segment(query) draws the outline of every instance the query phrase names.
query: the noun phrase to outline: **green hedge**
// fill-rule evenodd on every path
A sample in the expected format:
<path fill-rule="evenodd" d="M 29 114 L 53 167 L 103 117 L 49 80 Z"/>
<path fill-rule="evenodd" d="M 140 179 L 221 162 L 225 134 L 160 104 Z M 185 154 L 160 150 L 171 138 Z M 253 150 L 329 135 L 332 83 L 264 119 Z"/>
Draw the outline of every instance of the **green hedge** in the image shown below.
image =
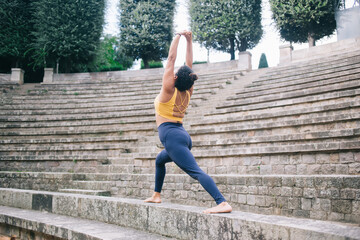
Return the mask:
<path fill-rule="evenodd" d="M 149 61 L 149 68 L 162 68 L 163 66 L 162 62 L 160 61 Z M 145 62 L 141 61 L 141 69 L 144 69 L 144 63 Z"/>

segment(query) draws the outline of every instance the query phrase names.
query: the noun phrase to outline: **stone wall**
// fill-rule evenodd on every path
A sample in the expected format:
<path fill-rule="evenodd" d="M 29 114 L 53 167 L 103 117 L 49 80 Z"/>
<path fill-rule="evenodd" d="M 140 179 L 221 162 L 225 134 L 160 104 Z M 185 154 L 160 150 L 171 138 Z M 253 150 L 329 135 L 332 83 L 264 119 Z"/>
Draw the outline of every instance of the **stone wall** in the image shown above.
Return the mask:
<path fill-rule="evenodd" d="M 5 81 L 10 81 L 11 74 L 0 74 L 0 82 Z"/>
<path fill-rule="evenodd" d="M 7 224 L 0 223 L 0 234 L 5 234 L 3 235 L 12 236 L 11 240 L 13 239 L 16 240 L 34 239 L 39 240 L 64 240 L 64 238 L 60 238 L 53 236 L 52 236 L 38 232 L 31 230 L 26 229 Z M 21 221 L 21 219 L 17 219 L 17 220 L 21 226 L 22 219 Z"/>

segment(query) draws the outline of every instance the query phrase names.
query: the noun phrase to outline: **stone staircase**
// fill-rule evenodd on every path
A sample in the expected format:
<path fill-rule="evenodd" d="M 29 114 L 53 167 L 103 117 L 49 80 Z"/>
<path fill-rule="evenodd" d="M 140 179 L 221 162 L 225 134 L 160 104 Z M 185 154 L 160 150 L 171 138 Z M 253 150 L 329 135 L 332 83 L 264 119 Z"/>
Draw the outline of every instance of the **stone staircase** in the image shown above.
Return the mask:
<path fill-rule="evenodd" d="M 18 86 L 7 88 L 1 93 L 0 118 L 0 187 L 7 188 L 0 191 L 12 195 L 37 195 L 31 190 L 43 190 L 62 193 L 40 193 L 66 199 L 80 196 L 97 210 L 115 201 L 131 201 L 134 213 L 148 211 L 165 216 L 154 218 L 161 228 L 154 227 L 151 215 L 147 215 L 145 227 L 139 226 L 137 222 L 130 221 L 132 225 L 121 225 L 180 239 L 220 239 L 217 234 L 225 239 L 326 239 L 360 239 L 360 110 L 360 53 L 353 50 L 342 53 L 337 52 L 328 56 L 278 67 L 248 72 L 232 70 L 199 74 L 200 78 L 196 83 L 195 91 L 184 125 L 192 137 L 193 143 L 192 151 L 200 167 L 212 176 L 220 190 L 235 209 L 234 214 L 209 217 L 200 215 L 201 208 L 214 205 L 213 201 L 198 183 L 185 174 L 174 164 L 167 164 L 167 174 L 163 190 L 163 197 L 167 205 L 162 207 L 142 203 L 133 199 L 143 199 L 152 193 L 154 185 L 155 157 L 162 148 L 157 136 L 152 102 L 161 87 L 161 77 L 157 76 L 95 80 L 88 78 L 81 80 L 68 79 L 52 84 L 36 84 L 25 90 Z M 0 206 L 19 207 L 5 202 L 0 202 Z M 199 219 L 204 222 L 195 226 L 192 220 Z M 204 229 L 214 227 L 214 233 Z M 109 197 L 94 197 L 88 195 L 113 196 Z M 195 231 L 193 235 L 181 231 Z M 69 215 L 59 210 L 56 214 Z M 251 219 L 248 223 L 241 215 Z M 243 236 L 238 232 L 244 228 Z M 16 189 L 29 189 L 20 192 Z M 288 225 L 281 225 L 288 220 Z"/>

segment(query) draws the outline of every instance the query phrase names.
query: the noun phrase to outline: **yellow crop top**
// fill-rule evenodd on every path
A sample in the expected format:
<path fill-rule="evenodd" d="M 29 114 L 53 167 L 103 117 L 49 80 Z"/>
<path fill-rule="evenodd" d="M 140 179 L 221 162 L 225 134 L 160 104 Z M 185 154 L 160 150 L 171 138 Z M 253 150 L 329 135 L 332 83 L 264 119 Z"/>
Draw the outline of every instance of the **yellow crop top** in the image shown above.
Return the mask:
<path fill-rule="evenodd" d="M 156 113 L 161 116 L 167 119 L 182 122 L 183 118 L 175 117 L 174 114 L 174 108 L 178 109 L 180 113 L 185 113 L 190 101 L 190 95 L 189 91 L 186 91 L 189 100 L 186 104 L 185 102 L 187 98 L 186 99 L 186 96 L 184 100 L 181 99 L 181 105 L 176 105 L 176 99 L 178 91 L 175 87 L 175 91 L 172 97 L 168 102 L 164 103 L 163 103 L 159 101 L 159 95 L 156 97 L 154 102 L 155 108 Z M 186 108 L 182 111 L 180 110 L 180 106 L 182 106 Z M 183 104 L 185 103 L 186 105 Z"/>

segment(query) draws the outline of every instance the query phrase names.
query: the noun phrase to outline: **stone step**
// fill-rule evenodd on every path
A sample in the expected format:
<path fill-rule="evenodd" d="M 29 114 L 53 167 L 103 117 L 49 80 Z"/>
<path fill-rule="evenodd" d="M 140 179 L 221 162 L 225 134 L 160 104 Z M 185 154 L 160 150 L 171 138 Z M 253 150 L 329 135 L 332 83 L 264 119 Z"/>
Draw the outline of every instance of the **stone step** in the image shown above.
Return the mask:
<path fill-rule="evenodd" d="M 65 98 L 69 102 L 76 102 L 80 100 L 92 100 L 94 101 L 99 98 L 117 98 L 121 97 L 121 99 L 125 100 L 132 99 L 129 97 L 134 97 L 137 99 L 141 98 L 141 96 L 145 96 L 150 95 L 155 98 L 160 91 L 160 87 L 153 90 L 146 90 L 122 93 L 123 94 L 115 93 L 98 94 L 93 92 L 88 94 L 83 94 L 77 93 L 79 94 L 65 95 L 53 95 L 50 93 L 40 95 L 36 95 L 30 96 L 32 95 L 18 96 L 16 95 L 12 97 L 12 100 L 18 101 L 21 100 L 27 102 L 30 100 L 46 100 L 51 96 L 53 101 L 61 100 Z M 200 95 L 201 94 L 210 94 L 217 90 L 216 88 L 212 89 L 207 88 L 201 89 L 196 90 L 195 88 L 196 94 Z"/>
<path fill-rule="evenodd" d="M 344 98 L 343 102 L 334 104 L 326 104 L 311 106 L 305 106 L 304 108 L 288 109 L 284 111 L 263 112 L 248 114 L 238 114 L 234 113 L 230 116 L 225 114 L 221 115 L 212 115 L 206 116 L 200 120 L 190 122 L 191 127 L 195 130 L 197 126 L 212 125 L 235 122 L 250 121 L 256 121 L 269 119 L 276 118 L 282 118 L 291 117 L 298 118 L 310 114 L 321 116 L 330 114 L 329 112 L 349 111 L 350 112 L 360 106 L 360 101 L 353 98 Z"/>
<path fill-rule="evenodd" d="M 4 162 L 6 161 L 21 162 L 26 162 L 29 164 L 33 164 L 30 162 L 35 161 L 33 162 L 48 161 L 69 162 L 73 162 L 78 161 L 76 162 L 87 161 L 96 161 L 103 162 L 107 164 L 108 162 L 108 157 L 105 155 L 86 155 L 86 154 L 70 156 L 72 155 L 58 155 L 53 154 L 51 155 L 20 155 L 14 156 L 4 155 L 0 155 L 0 160 Z"/>
<path fill-rule="evenodd" d="M 32 144 L 30 145 L 0 145 L 0 155 L 16 155 L 21 154 L 25 152 L 30 155 L 34 152 L 38 154 L 44 154 L 54 152 L 57 154 L 61 154 L 63 152 L 69 153 L 73 155 L 78 152 L 93 152 L 95 155 L 97 151 L 98 152 L 108 151 L 109 154 L 113 154 L 118 152 L 125 153 L 135 152 L 137 148 L 134 144 L 129 144 L 121 143 L 123 144 L 115 143 L 85 143 L 77 144 L 69 143 L 71 144 L 66 144 L 44 145 L 45 144 L 37 145 Z"/>
<path fill-rule="evenodd" d="M 103 106 L 90 107 L 82 108 L 75 105 L 71 106 L 74 108 L 60 109 L 55 108 L 47 109 L 36 109 L 22 110 L 24 109 L 18 110 L 2 110 L 0 115 L 6 116 L 19 115 L 23 116 L 26 115 L 73 115 L 76 109 L 76 114 L 102 113 L 103 112 L 125 112 L 129 111 L 133 112 L 140 111 L 144 111 L 155 108 L 153 103 L 146 103 L 146 104 L 134 106 L 129 105 L 125 106 L 116 106 L 107 104 Z"/>
<path fill-rule="evenodd" d="M 338 99 L 348 97 L 357 97 L 360 93 L 360 88 L 356 87 L 352 83 L 352 87 L 349 86 L 349 89 L 343 89 L 339 90 L 335 89 L 331 92 L 326 92 L 322 94 L 311 95 L 307 96 L 300 96 L 295 98 L 289 99 L 283 99 L 266 102 L 258 103 L 254 103 L 250 105 L 238 106 L 232 103 L 226 103 L 222 104 L 218 107 L 216 107 L 216 111 L 212 111 L 206 114 L 206 116 L 213 115 L 218 115 L 237 112 L 238 113 L 242 111 L 251 111 L 255 110 L 266 109 L 267 112 L 272 111 L 276 111 L 275 108 L 281 108 L 295 106 L 295 108 L 299 108 L 299 105 L 304 104 L 309 104 L 321 106 L 326 101 L 335 101 Z"/>
<path fill-rule="evenodd" d="M 111 192 L 109 191 L 97 190 L 93 190 L 75 189 L 60 189 L 57 191 L 65 193 L 82 194 L 86 195 L 101 196 L 111 196 Z"/>
<path fill-rule="evenodd" d="M 280 65 L 276 67 L 270 68 L 266 75 L 272 76 L 273 75 L 277 75 L 285 73 L 290 73 L 295 72 L 298 70 L 303 70 L 307 71 L 312 69 L 317 66 L 324 66 L 334 64 L 336 64 L 340 62 L 344 62 L 349 61 L 346 59 L 350 58 L 350 59 L 359 57 L 359 56 L 358 52 L 354 51 L 350 51 L 352 52 L 348 52 L 336 53 L 336 54 L 331 56 L 331 55 L 314 60 L 309 61 L 307 60 L 300 62 L 295 62 L 285 65 Z M 266 78 L 266 76 L 265 75 L 260 78 Z"/>
<path fill-rule="evenodd" d="M 74 121 L 98 119 L 98 120 L 105 119 L 117 119 L 117 123 L 122 125 L 128 123 L 139 122 L 139 120 L 143 119 L 143 122 L 147 122 L 154 118 L 155 113 L 155 109 L 147 109 L 149 110 L 135 111 L 137 112 L 132 111 L 124 112 L 104 112 L 84 114 L 76 114 L 76 111 L 73 115 L 68 115 L 60 116 L 56 115 L 20 116 L 0 116 L 0 122 L 40 122 L 59 121 L 57 122 L 64 121 Z"/>
<path fill-rule="evenodd" d="M 345 129 L 325 131 L 312 132 L 293 134 L 272 135 L 266 136 L 240 136 L 237 138 L 221 138 L 202 140 L 193 140 L 192 143 L 193 148 L 201 147 L 205 147 L 222 146 L 222 147 L 231 146 L 235 147 L 237 146 L 255 144 L 274 143 L 279 145 L 284 144 L 290 144 L 297 143 L 302 141 L 306 142 L 315 140 L 324 141 L 330 139 L 336 139 L 340 138 L 343 142 L 347 140 L 344 138 L 354 138 L 360 137 L 360 128 L 353 129 Z M 147 144 L 150 145 L 151 143 Z"/>
<path fill-rule="evenodd" d="M 154 204 L 143 203 L 142 200 L 69 194 L 26 190 L 8 189 L 2 188 L 0 192 L 1 196 L 1 205 L 26 209 L 43 209 L 50 213 L 79 217 L 85 219 L 103 221 L 109 223 L 164 235 L 181 239 L 201 239 L 205 237 L 211 239 L 317 239 L 359 239 L 360 229 L 357 225 L 307 219 L 249 213 L 234 211 L 229 214 L 217 214 L 209 215 L 201 213 L 205 208 L 170 203 Z M 13 202 L 17 198 L 22 200 Z M 52 204 L 48 204 L 49 200 Z"/>
<path fill-rule="evenodd" d="M 256 147 L 238 147 L 234 148 L 230 147 L 213 146 L 212 148 L 206 149 L 199 148 L 192 150 L 192 154 L 193 154 L 195 158 L 212 158 L 239 157 L 241 158 L 249 156 L 265 156 L 273 155 L 299 153 L 303 154 L 322 153 L 329 153 L 345 151 L 360 151 L 360 143 L 358 138 L 354 138 L 354 139 L 346 141 L 338 141 L 334 140 L 326 142 L 327 141 L 312 143 L 303 143 L 284 145 L 268 145 Z M 154 152 L 152 148 L 146 148 L 142 149 L 139 149 L 139 152 L 133 153 L 135 158 L 141 160 L 155 160 L 158 152 Z M 360 167 L 357 163 L 353 166 L 358 168 Z M 146 149 L 150 149 L 149 151 Z"/>
<path fill-rule="evenodd" d="M 318 72 L 308 76 L 300 76 L 289 79 L 283 78 L 285 79 L 278 79 L 261 83 L 256 84 L 254 82 L 250 84 L 245 86 L 249 91 L 256 91 L 261 89 L 265 89 L 287 86 L 297 85 L 303 83 L 308 83 L 316 81 L 320 81 L 324 79 L 338 78 L 343 76 L 349 78 L 353 78 L 358 79 L 360 74 L 358 68 L 360 64 L 356 64 L 358 65 L 353 65 L 353 69 L 348 69 L 341 71 L 343 69 L 339 69 L 339 71 L 336 71 L 325 73 Z"/>
<path fill-rule="evenodd" d="M 0 132 L 0 136 L 46 136 L 57 135 L 59 136 L 64 135 L 93 134 L 112 134 L 120 136 L 130 136 L 134 134 L 139 135 L 140 133 L 146 135 L 146 132 L 150 132 L 148 133 L 151 134 L 156 130 L 156 126 L 154 122 L 149 123 L 145 123 L 141 124 L 136 124 L 130 128 L 131 127 L 124 127 L 124 124 L 113 124 L 106 126 L 107 125 L 91 126 L 91 128 L 88 126 L 69 127 L 65 126 L 61 127 L 37 128 L 35 131 L 33 128 L 23 129 L 19 128 L 11 129 L 5 129 Z"/>
<path fill-rule="evenodd" d="M 301 133 L 321 131 L 332 129 L 357 128 L 359 123 L 358 119 L 360 116 L 359 112 L 353 111 L 351 112 L 336 114 L 325 114 L 317 117 L 309 116 L 301 118 L 296 118 L 285 121 L 276 121 L 266 120 L 258 123 L 252 124 L 250 119 L 247 123 L 229 122 L 225 122 L 218 124 L 200 125 L 197 127 L 193 126 L 188 131 L 191 136 L 203 134 L 222 134 L 226 133 L 235 134 L 246 133 L 245 131 L 262 131 L 258 133 L 266 135 L 284 134 L 286 129 L 289 133 Z M 257 133 L 249 132 L 249 134 L 254 135 Z M 335 126 L 337 122 L 339 126 Z M 265 130 L 272 130 L 268 132 Z M 343 126 L 347 125 L 347 127 Z"/>
<path fill-rule="evenodd" d="M 360 55 L 356 55 L 342 59 L 338 59 L 334 61 L 326 62 L 319 63 L 315 65 L 311 65 L 304 68 L 298 67 L 300 68 L 296 68 L 284 70 L 279 70 L 276 68 L 271 69 L 264 75 L 260 76 L 258 80 L 253 82 L 256 84 L 256 83 L 265 82 L 277 79 L 284 78 L 289 78 L 303 74 L 315 73 L 321 71 L 337 69 L 355 64 L 358 64 L 360 61 Z"/>
<path fill-rule="evenodd" d="M 18 117 L 14 118 L 12 117 L 8 119 L 10 121 L 3 121 L 7 118 L 0 118 L 0 128 L 10 129 L 13 128 L 33 128 L 66 127 L 73 127 L 90 126 L 113 125 L 118 126 L 120 123 L 123 129 L 131 128 L 135 125 L 139 124 L 154 123 L 155 121 L 155 117 L 153 113 L 151 116 L 141 117 L 121 117 L 123 116 L 116 117 L 116 115 L 111 115 L 111 117 L 107 117 L 102 115 L 98 116 L 94 116 L 87 118 L 87 115 L 81 116 L 85 119 L 81 119 L 75 120 L 64 116 L 59 119 L 44 119 L 46 120 L 39 119 L 39 121 L 33 121 L 34 117 L 23 117 L 22 121 L 12 121 L 15 120 L 20 120 Z"/>
<path fill-rule="evenodd" d="M 347 75 L 329 76 L 325 78 L 323 77 L 303 79 L 294 81 L 287 83 L 277 83 L 270 85 L 263 86 L 251 88 L 246 88 L 241 91 L 236 93 L 236 95 L 228 97 L 227 100 L 233 100 L 240 99 L 248 97 L 261 96 L 269 95 L 277 93 L 285 93 L 298 90 L 305 89 L 314 88 L 314 87 L 330 85 L 343 82 L 347 82 L 357 80 L 360 78 L 360 70 L 359 73 Z"/>
<path fill-rule="evenodd" d="M 105 79 L 86 79 L 80 80 L 75 77 L 81 74 L 76 74 L 70 75 L 70 80 L 66 80 L 56 81 L 50 84 L 42 84 L 42 86 L 47 86 L 49 87 L 53 85 L 57 86 L 66 85 L 64 86 L 75 85 L 98 85 L 121 84 L 126 86 L 142 84 L 150 82 L 161 82 L 162 77 L 162 73 L 157 73 L 151 76 L 147 75 L 142 75 L 138 72 L 134 72 L 137 76 L 127 77 L 120 76 L 120 77 L 115 76 Z M 226 69 L 221 69 L 222 76 L 227 76 L 240 75 L 244 73 L 244 71 L 240 71 L 237 69 L 232 70 Z M 218 77 L 218 71 L 214 72 L 198 73 L 199 78 L 205 78 Z M 112 74 L 115 72 L 110 72 L 108 73 Z M 94 74 L 93 72 L 89 74 Z M 90 73 L 85 73 L 88 74 Z"/>
<path fill-rule="evenodd" d="M 0 223 L 16 232 L 20 232 L 22 237 L 29 237 L 25 239 L 37 238 L 38 239 L 49 239 L 55 237 L 62 239 L 102 240 L 125 240 L 151 239 L 155 240 L 162 239 L 172 239 L 167 237 L 143 231 L 118 226 L 118 225 L 93 220 L 83 219 L 76 217 L 65 216 L 60 213 L 56 214 L 47 212 L 40 211 L 44 206 L 39 204 L 39 209 L 35 208 L 37 207 L 24 209 L 4 206 L 0 206 Z"/>
<path fill-rule="evenodd" d="M 27 93 L 30 95 L 34 95 L 46 93 L 48 92 L 55 95 L 72 95 L 76 92 L 80 95 L 96 93 L 96 94 L 117 93 L 119 94 L 133 92 L 141 92 L 145 90 L 155 90 L 159 91 L 161 87 L 161 79 L 156 82 L 146 82 L 140 85 L 133 85 L 129 86 L 122 84 L 112 84 L 114 83 L 93 86 L 81 85 L 83 87 L 68 85 L 48 88 L 47 86 L 40 86 L 43 88 L 36 88 Z M 201 81 L 197 82 L 195 88 L 197 89 L 212 88 L 219 87 L 229 81 L 234 81 L 235 76 L 218 76 L 215 78 L 209 78 L 201 79 Z"/>
<path fill-rule="evenodd" d="M 360 201 L 360 177 L 344 175 L 326 175 L 322 176 L 314 175 L 265 175 L 261 176 L 251 175 L 211 175 L 220 190 L 231 204 L 235 210 L 267 214 L 272 214 L 315 219 L 359 223 L 360 219 L 358 214 Z M 33 176 L 37 178 L 37 182 L 48 181 L 51 174 L 61 182 L 61 174 L 64 178 L 73 179 L 81 178 L 86 180 L 74 180 L 65 184 L 69 187 L 81 187 L 85 190 L 91 190 L 99 188 L 115 193 L 119 197 L 127 197 L 144 199 L 150 195 L 154 186 L 154 174 L 93 174 L 89 173 L 85 175 L 79 174 L 57 173 L 20 173 L 2 172 L 0 180 L 10 175 L 15 188 L 21 182 L 27 180 L 27 184 L 32 186 Z M 187 174 L 167 174 L 162 193 L 163 199 L 176 203 L 189 204 L 197 206 L 211 206 L 213 201 L 196 180 L 191 179 Z M 27 187 L 24 183 L 22 187 Z"/>
<path fill-rule="evenodd" d="M 326 176 L 319 176 L 313 175 L 307 176 L 285 175 L 276 176 L 272 175 L 257 176 L 251 175 L 235 176 L 237 175 L 211 175 L 220 190 L 235 210 L 267 214 L 275 214 L 296 217 L 310 218 L 320 220 L 343 221 L 359 223 L 360 219 L 357 215 L 360 202 L 359 194 L 360 192 L 360 176 L 348 176 L 344 175 Z M 192 179 L 185 174 L 167 174 L 162 193 L 164 199 L 175 203 L 188 204 L 199 206 L 208 206 L 212 204 L 213 200 L 197 181 Z M 117 181 L 76 181 L 76 186 L 91 189 L 101 186 L 105 189 L 109 189 L 118 188 L 118 196 L 144 199 L 151 195 L 154 187 L 154 175 L 142 174 L 122 174 Z M 341 206 L 341 204 L 347 204 L 347 206 Z"/>
<path fill-rule="evenodd" d="M 324 86 L 320 86 L 309 88 L 302 90 L 297 90 L 291 91 L 284 93 L 275 93 L 270 95 L 253 97 L 251 98 L 235 99 L 231 101 L 229 100 L 226 102 L 221 104 L 216 107 L 217 109 L 226 108 L 237 106 L 249 105 L 258 104 L 262 104 L 277 101 L 289 102 L 293 99 L 304 98 L 308 97 L 313 97 L 321 100 L 321 97 L 326 94 L 336 93 L 354 89 L 355 91 L 360 89 L 360 77 L 359 80 L 355 80 L 348 82 L 338 83 L 330 85 Z"/>
<path fill-rule="evenodd" d="M 93 142 L 91 143 L 100 142 L 114 142 L 118 143 L 127 142 L 137 142 L 140 136 L 104 136 L 102 137 L 97 137 L 75 138 L 55 138 L 41 139 L 37 138 L 27 139 L 18 139 L 14 138 L 10 139 L 0 139 L 0 144 L 4 145 L 7 144 L 57 144 L 70 143 L 74 144 L 81 143 L 88 143 Z"/>

